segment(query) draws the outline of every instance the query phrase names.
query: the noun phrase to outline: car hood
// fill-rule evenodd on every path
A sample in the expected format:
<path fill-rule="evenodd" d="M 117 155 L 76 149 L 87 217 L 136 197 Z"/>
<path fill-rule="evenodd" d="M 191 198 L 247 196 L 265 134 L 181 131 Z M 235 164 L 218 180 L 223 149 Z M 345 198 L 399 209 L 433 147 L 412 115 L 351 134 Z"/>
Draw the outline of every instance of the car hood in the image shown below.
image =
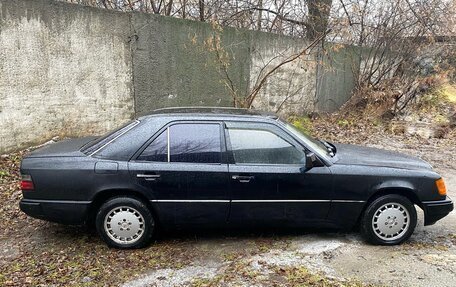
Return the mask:
<path fill-rule="evenodd" d="M 387 167 L 405 169 L 432 169 L 430 164 L 418 158 L 404 154 L 380 149 L 346 144 L 336 144 L 337 151 L 337 155 L 339 159 L 335 164 L 350 165 L 361 165 L 368 166 Z"/>
<path fill-rule="evenodd" d="M 98 137 L 91 136 L 87 137 L 72 139 L 63 140 L 55 143 L 53 143 L 37 149 L 28 154 L 27 157 L 81 157 L 86 155 L 80 151 L 81 147 L 92 141 Z"/>

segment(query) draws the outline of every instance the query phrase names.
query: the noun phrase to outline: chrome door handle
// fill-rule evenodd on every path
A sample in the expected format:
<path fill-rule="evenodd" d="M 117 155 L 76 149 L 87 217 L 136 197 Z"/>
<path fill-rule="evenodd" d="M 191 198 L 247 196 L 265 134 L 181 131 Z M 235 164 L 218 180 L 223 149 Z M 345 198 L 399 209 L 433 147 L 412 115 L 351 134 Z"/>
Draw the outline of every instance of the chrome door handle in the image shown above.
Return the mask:
<path fill-rule="evenodd" d="M 237 175 L 233 175 L 232 178 L 233 180 L 237 180 L 242 183 L 247 183 L 254 179 L 254 176 L 247 176 Z"/>
<path fill-rule="evenodd" d="M 137 174 L 137 178 L 143 178 L 147 181 L 155 181 L 160 178 L 160 175 L 154 174 Z"/>

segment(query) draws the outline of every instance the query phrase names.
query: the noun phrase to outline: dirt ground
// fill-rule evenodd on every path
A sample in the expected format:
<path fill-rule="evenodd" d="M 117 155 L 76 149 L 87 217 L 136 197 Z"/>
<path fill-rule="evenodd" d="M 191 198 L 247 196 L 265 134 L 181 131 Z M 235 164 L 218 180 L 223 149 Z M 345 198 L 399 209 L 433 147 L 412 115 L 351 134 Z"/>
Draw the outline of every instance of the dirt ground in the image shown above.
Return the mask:
<path fill-rule="evenodd" d="M 21 196 L 17 187 L 18 179 L 18 163 L 22 153 L 2 156 L 0 179 L 2 227 L 0 231 L 0 286 L 209 286 L 441 286 L 456 286 L 456 213 L 454 212 L 433 226 L 423 227 L 422 212 L 417 229 L 409 241 L 399 246 L 388 247 L 368 245 L 356 232 L 293 230 L 282 232 L 200 232 L 196 234 L 169 234 L 161 237 L 149 247 L 141 250 L 121 251 L 107 248 L 94 233 L 80 227 L 71 227 L 48 223 L 26 217 L 16 208 Z M 456 147 L 453 139 L 437 139 L 425 140 L 420 138 L 379 134 L 368 136 L 360 136 L 355 132 L 350 136 L 344 135 L 345 141 L 400 151 L 421 157 L 430 162 L 445 178 L 450 197 L 456 198 Z M 338 132 L 324 131 L 324 135 L 331 140 L 338 137 Z"/>

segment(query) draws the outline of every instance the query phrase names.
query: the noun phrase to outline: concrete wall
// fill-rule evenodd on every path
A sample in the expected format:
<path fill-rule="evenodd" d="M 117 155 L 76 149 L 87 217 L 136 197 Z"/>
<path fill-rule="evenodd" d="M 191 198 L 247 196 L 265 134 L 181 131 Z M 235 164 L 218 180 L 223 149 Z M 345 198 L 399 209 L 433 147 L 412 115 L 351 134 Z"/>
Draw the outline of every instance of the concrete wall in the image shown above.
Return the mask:
<path fill-rule="evenodd" d="M 254 107 L 259 109 L 286 114 L 302 114 L 315 110 L 316 71 L 317 63 L 316 59 L 317 51 L 313 51 L 312 53 L 302 56 L 290 63 L 283 65 L 275 72 L 268 77 L 263 87 L 253 103 Z M 276 66 L 288 58 L 298 54 L 304 50 L 309 44 L 304 39 L 287 37 L 268 33 L 251 32 L 251 45 L 250 80 L 249 85 L 251 90 L 264 75 Z"/>
<path fill-rule="evenodd" d="M 357 47 L 349 46 L 332 45 L 326 42 L 326 48 L 324 53 L 320 53 L 318 57 L 318 61 L 316 77 L 316 101 L 315 110 L 322 112 L 333 112 L 340 108 L 343 104 L 349 100 L 355 87 L 356 78 L 360 68 L 360 51 Z"/>
<path fill-rule="evenodd" d="M 77 136 L 104 132 L 131 118 L 134 113 L 133 107 L 131 57 L 129 46 L 126 40 L 129 35 L 129 15 L 47 1 L 34 1 L 0 1 L 0 152 L 21 148 L 31 144 L 43 142 L 56 135 L 67 136 Z"/>
<path fill-rule="evenodd" d="M 132 45 L 133 56 L 134 88 L 136 103 L 136 111 L 138 115 L 143 115 L 157 108 L 176 106 L 232 106 L 232 100 L 225 88 L 223 78 L 219 72 L 220 65 L 217 64 L 214 53 L 209 53 L 202 43 L 213 34 L 212 26 L 206 23 L 138 13 L 134 13 L 132 19 L 132 25 L 135 36 L 135 41 Z M 249 76 L 249 48 L 246 36 L 247 32 L 228 28 L 223 31 L 222 38 L 223 45 L 234 58 L 230 63 L 229 72 L 234 83 L 239 89 L 246 90 Z"/>
<path fill-rule="evenodd" d="M 205 48 L 203 43 L 215 33 L 210 24 L 148 14 L 116 12 L 48 0 L 0 0 L 0 153 L 43 142 L 56 135 L 67 137 L 104 133 L 136 116 L 144 115 L 157 108 L 173 106 L 233 106 L 233 100 L 226 87 L 227 79 L 221 70 L 214 53 Z M 350 59 L 340 52 L 334 52 L 336 70 L 322 64 L 330 59 L 320 59 L 317 54 L 308 55 L 282 67 L 269 78 L 253 103 L 253 107 L 276 112 L 280 107 L 282 112 L 300 114 L 314 110 L 333 111 L 347 100 L 353 85 L 353 76 L 348 68 Z M 300 51 L 306 46 L 306 41 L 262 32 L 224 28 L 221 34 L 222 45 L 230 58 L 227 72 L 238 94 L 247 94 L 255 85 L 257 79 L 287 57 Z"/>
<path fill-rule="evenodd" d="M 203 43 L 214 35 L 214 28 L 206 23 L 135 13 L 132 18 L 134 41 L 132 45 L 135 103 L 135 110 L 138 115 L 144 115 L 157 108 L 175 106 L 233 106 L 233 99 L 225 86 L 230 80 L 237 91 L 238 95 L 247 95 L 263 75 L 286 58 L 299 52 L 309 44 L 301 39 L 254 31 L 239 30 L 225 27 L 221 35 L 223 49 L 230 57 L 228 68 L 229 79 L 220 71 L 221 66 L 216 57 L 214 51 L 210 51 Z M 316 84 L 316 64 L 315 53 L 285 65 L 269 77 L 252 105 L 256 108 L 275 112 L 279 110 L 283 113 L 303 113 L 314 109 Z"/>

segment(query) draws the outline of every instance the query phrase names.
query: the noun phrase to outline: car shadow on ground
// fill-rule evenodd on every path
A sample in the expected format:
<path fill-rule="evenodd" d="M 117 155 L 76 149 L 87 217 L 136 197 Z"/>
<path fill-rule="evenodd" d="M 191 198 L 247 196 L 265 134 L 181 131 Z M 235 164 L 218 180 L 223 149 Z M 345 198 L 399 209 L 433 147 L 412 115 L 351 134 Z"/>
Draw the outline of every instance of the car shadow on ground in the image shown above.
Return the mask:
<path fill-rule="evenodd" d="M 154 237 L 152 243 L 182 242 L 203 241 L 238 240 L 242 241 L 247 240 L 272 240 L 276 241 L 285 240 L 289 240 L 293 238 L 304 237 L 320 238 L 323 240 L 335 239 L 347 242 L 356 237 L 356 241 L 363 241 L 357 230 L 343 230 L 327 228 L 296 228 L 288 227 L 274 228 L 256 227 L 234 228 L 200 228 L 194 227 L 183 229 L 167 230 L 159 229 L 157 233 Z M 45 244 L 49 243 L 54 244 L 65 244 L 71 241 L 85 240 L 96 243 L 102 243 L 94 227 L 64 225 L 40 221 L 40 223 L 35 225 L 33 229 L 33 233 L 30 233 L 30 239 L 36 243 Z"/>
<path fill-rule="evenodd" d="M 244 239 L 251 239 L 266 238 L 275 239 L 306 236 L 318 236 L 324 238 L 343 238 L 349 235 L 357 234 L 355 231 L 351 231 L 325 228 L 293 228 L 291 227 L 287 228 L 283 227 L 281 228 L 245 227 L 247 228 L 211 229 L 206 229 L 198 228 L 164 231 L 160 232 L 156 237 L 156 241 L 181 239 L 179 240 L 198 239 L 202 240 L 207 239 L 235 238 Z"/>

